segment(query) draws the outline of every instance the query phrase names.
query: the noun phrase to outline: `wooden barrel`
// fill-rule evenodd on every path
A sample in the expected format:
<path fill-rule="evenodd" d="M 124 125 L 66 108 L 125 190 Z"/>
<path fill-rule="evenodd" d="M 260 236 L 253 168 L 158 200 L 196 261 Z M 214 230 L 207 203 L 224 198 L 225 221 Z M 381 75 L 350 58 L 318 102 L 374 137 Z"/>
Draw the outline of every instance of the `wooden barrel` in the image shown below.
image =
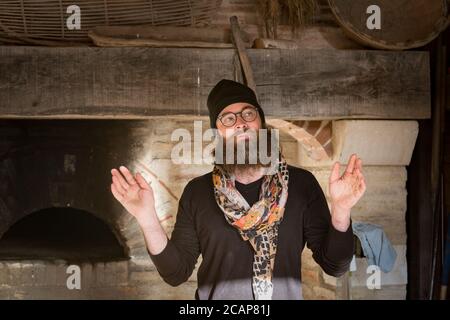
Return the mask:
<path fill-rule="evenodd" d="M 442 32 L 448 25 L 448 10 L 446 0 L 360 0 L 356 1 L 350 0 L 328 0 L 331 9 L 337 21 L 349 37 L 360 43 L 374 48 L 398 50 L 414 48 L 422 46 L 430 42 Z M 379 20 L 373 20 L 378 13 Z"/>

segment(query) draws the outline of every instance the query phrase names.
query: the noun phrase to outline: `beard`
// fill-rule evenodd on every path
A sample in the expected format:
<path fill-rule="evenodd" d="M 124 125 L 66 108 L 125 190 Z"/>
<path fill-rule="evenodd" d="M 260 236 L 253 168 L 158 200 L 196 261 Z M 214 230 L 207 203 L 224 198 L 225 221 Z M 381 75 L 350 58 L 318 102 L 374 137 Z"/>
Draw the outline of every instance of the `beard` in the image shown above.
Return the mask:
<path fill-rule="evenodd" d="M 215 160 L 215 165 L 221 167 L 225 172 L 230 173 L 245 170 L 257 170 L 263 168 L 270 168 L 274 160 L 278 160 L 280 149 L 278 135 L 273 133 L 270 129 L 264 128 L 262 130 L 266 130 L 266 134 L 260 130 L 256 130 L 247 128 L 236 132 L 227 138 L 220 136 L 215 148 L 213 151 L 213 156 Z M 245 139 L 238 139 L 241 134 L 246 134 Z"/>

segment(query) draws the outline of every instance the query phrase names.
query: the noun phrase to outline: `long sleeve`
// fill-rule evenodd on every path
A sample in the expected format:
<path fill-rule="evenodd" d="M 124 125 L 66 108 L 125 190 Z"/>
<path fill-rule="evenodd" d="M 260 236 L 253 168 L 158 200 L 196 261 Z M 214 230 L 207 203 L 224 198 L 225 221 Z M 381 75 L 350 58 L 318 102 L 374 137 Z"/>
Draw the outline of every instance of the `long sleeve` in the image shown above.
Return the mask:
<path fill-rule="evenodd" d="M 188 280 L 192 273 L 200 253 L 200 248 L 194 221 L 189 183 L 185 188 L 179 202 L 175 226 L 171 238 L 162 252 L 156 255 L 149 254 L 159 273 L 165 282 L 173 286 L 177 286 Z"/>
<path fill-rule="evenodd" d="M 340 276 L 348 270 L 353 254 L 354 249 L 353 234 L 351 224 L 346 232 L 341 232 L 335 229 L 331 222 L 331 217 L 325 196 L 320 186 L 315 177 L 311 174 L 312 178 L 311 183 L 311 197 L 304 216 L 304 233 L 307 247 L 312 250 L 314 259 L 322 268 L 328 274 L 334 276 Z"/>

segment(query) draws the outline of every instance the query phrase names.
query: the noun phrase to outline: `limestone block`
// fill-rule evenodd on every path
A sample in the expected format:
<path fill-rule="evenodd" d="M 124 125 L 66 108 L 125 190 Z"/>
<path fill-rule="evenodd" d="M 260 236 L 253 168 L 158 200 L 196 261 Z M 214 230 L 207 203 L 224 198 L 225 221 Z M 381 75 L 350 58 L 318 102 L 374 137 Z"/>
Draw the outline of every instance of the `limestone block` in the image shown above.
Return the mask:
<path fill-rule="evenodd" d="M 134 259 L 146 259 L 149 255 L 147 249 L 144 244 L 144 246 L 141 247 L 131 248 L 130 253 L 129 253 L 131 258 Z"/>
<path fill-rule="evenodd" d="M 43 261 L 37 261 L 33 262 L 33 284 L 36 286 L 45 286 L 46 284 L 46 263 Z"/>
<path fill-rule="evenodd" d="M 414 121 L 370 120 L 340 120 L 333 123 L 333 142 L 334 158 L 342 163 L 346 163 L 352 153 L 357 153 L 366 165 L 385 165 L 404 166 L 409 165 L 418 133 L 418 123 Z"/>
<path fill-rule="evenodd" d="M 67 288 L 67 281 L 69 277 L 72 273 L 67 273 L 68 267 L 71 265 L 64 261 L 56 261 L 55 264 L 56 282 L 56 286 L 60 286 L 64 288 Z"/>
<path fill-rule="evenodd" d="M 111 261 L 113 262 L 109 262 L 105 263 L 105 277 L 106 277 L 105 281 L 107 284 L 107 286 L 117 286 L 124 285 L 128 284 L 128 261 Z"/>
<path fill-rule="evenodd" d="M 337 285 L 337 279 L 339 278 L 334 277 L 329 275 L 324 272 L 321 272 L 321 276 L 323 280 L 324 283 L 330 286 L 336 287 Z"/>
<path fill-rule="evenodd" d="M 171 300 L 193 300 L 195 297 L 195 291 L 197 288 L 197 283 L 188 281 L 176 287 L 173 287 L 167 284 L 162 280 L 150 282 L 144 282 L 137 286 L 139 296 L 137 297 L 140 299 L 148 299 Z"/>
<path fill-rule="evenodd" d="M 152 271 L 156 268 L 153 263 L 149 256 L 141 258 L 129 260 L 129 266 L 128 264 L 129 271 Z"/>
<path fill-rule="evenodd" d="M 302 283 L 303 283 L 311 285 L 320 285 L 319 274 L 319 270 L 304 269 L 301 271 L 301 275 Z"/>
<path fill-rule="evenodd" d="M 48 263 L 46 267 L 46 282 L 48 286 L 55 286 L 57 285 L 56 276 L 56 265 L 52 263 Z"/>
<path fill-rule="evenodd" d="M 23 265 L 19 262 L 11 262 L 13 263 L 8 263 L 9 275 L 9 284 L 12 285 L 17 286 L 21 286 L 22 284 L 22 274 L 21 265 Z"/>
<path fill-rule="evenodd" d="M 0 263 L 0 287 L 6 286 L 9 285 L 10 281 L 9 271 L 8 264 L 6 263 Z"/>
<path fill-rule="evenodd" d="M 397 253 L 397 258 L 393 270 L 388 273 L 380 272 L 381 281 L 380 283 L 382 291 L 384 286 L 401 285 L 407 284 L 407 272 L 406 249 L 406 245 L 394 245 L 394 248 Z M 356 258 L 357 271 L 351 273 L 351 287 L 367 287 L 366 283 L 368 278 L 373 274 L 371 273 L 367 273 L 368 264 L 366 258 Z"/>
<path fill-rule="evenodd" d="M 95 262 L 97 263 L 93 264 L 93 273 L 95 280 L 95 287 L 103 287 L 108 285 L 107 281 L 107 277 L 106 273 L 107 271 L 105 267 L 105 263 L 103 262 Z"/>
<path fill-rule="evenodd" d="M 302 283 L 302 291 L 303 299 L 306 300 L 314 300 L 314 293 L 312 288 L 313 287 Z"/>
<path fill-rule="evenodd" d="M 336 294 L 335 290 L 331 290 L 320 286 L 314 286 L 312 290 L 313 292 L 313 299 L 316 300 L 336 300 Z"/>
<path fill-rule="evenodd" d="M 312 256 L 312 251 L 309 249 L 305 247 L 302 253 L 301 260 L 302 265 L 302 269 L 316 270 L 319 266 L 318 265 L 314 260 Z"/>
<path fill-rule="evenodd" d="M 81 286 L 82 290 L 90 290 L 88 289 L 95 286 L 95 278 L 93 272 L 93 268 L 92 263 L 88 262 L 84 263 L 82 263 L 80 267 L 81 271 Z"/>
<path fill-rule="evenodd" d="M 382 199 L 389 195 L 406 197 L 406 187 L 407 173 L 404 166 L 367 166 L 363 165 L 363 174 L 365 178 L 367 189 L 363 199 L 367 196 L 378 196 L 377 200 Z M 328 182 L 331 171 L 331 166 L 329 167 L 321 168 L 307 167 L 303 168 L 309 171 L 314 175 L 327 196 L 329 195 L 328 188 Z M 342 175 L 345 170 L 345 166 L 341 166 L 340 174 Z"/>
<path fill-rule="evenodd" d="M 393 285 L 391 286 L 385 286 L 380 290 L 370 290 L 365 287 L 357 287 L 351 288 L 350 292 L 352 300 L 406 300 L 406 285 Z"/>
<path fill-rule="evenodd" d="M 131 285 L 135 285 L 137 283 L 148 284 L 153 281 L 162 281 L 160 282 L 164 281 L 156 270 L 154 271 L 141 271 L 131 272 L 130 275 L 130 283 Z"/>

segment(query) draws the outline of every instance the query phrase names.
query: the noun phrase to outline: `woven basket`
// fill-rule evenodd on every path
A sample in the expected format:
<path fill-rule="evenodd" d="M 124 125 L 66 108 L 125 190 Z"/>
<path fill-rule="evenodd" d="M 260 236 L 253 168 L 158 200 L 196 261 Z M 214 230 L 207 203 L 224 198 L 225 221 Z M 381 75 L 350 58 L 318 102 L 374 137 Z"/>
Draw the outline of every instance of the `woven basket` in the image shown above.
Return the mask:
<path fill-rule="evenodd" d="M 31 40 L 83 42 L 89 41 L 87 34 L 89 30 L 97 26 L 114 25 L 165 25 L 188 26 L 204 26 L 210 24 L 212 16 L 221 5 L 222 0 L 127 0 L 79 0 L 75 1 L 71 0 L 0 0 L 0 38 L 13 38 L 21 40 Z M 65 24 L 70 14 L 66 12 L 68 7 L 74 3 L 80 7 L 81 13 L 81 30 L 69 30 Z"/>

